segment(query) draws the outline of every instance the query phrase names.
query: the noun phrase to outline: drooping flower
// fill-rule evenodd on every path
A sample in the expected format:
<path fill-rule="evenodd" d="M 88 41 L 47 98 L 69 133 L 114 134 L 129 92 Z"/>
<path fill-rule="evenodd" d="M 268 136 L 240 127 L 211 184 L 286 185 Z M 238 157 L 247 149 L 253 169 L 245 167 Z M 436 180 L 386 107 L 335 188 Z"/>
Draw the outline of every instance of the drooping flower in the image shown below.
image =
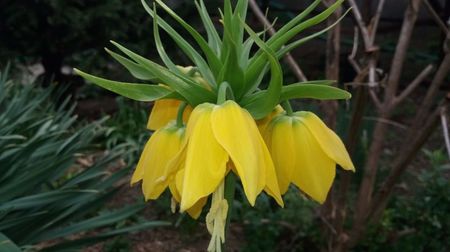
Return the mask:
<path fill-rule="evenodd" d="M 154 132 L 145 146 L 131 179 L 131 183 L 132 185 L 142 180 L 142 190 L 146 200 L 153 200 L 158 198 L 164 191 L 168 187 L 170 187 L 174 202 L 180 203 L 180 193 L 175 188 L 175 183 L 180 181 L 180 177 L 182 180 L 182 170 L 179 176 L 174 177 L 172 166 L 176 154 L 180 151 L 185 134 L 185 127 L 178 127 L 175 123 L 175 121 L 171 121 L 165 126 L 160 128 Z M 206 203 L 206 197 L 204 200 L 199 202 L 188 209 L 186 211 L 192 218 L 197 219 L 201 213 L 202 208 Z"/>
<path fill-rule="evenodd" d="M 300 112 L 296 112 L 292 115 L 281 115 L 274 117 L 265 130 L 264 134 L 264 138 L 270 151 L 276 170 L 281 193 L 284 194 L 287 190 L 290 183 L 294 184 L 313 199 L 320 203 L 324 203 L 335 176 L 336 163 L 344 169 L 354 171 L 354 166 L 340 138 L 319 119 L 315 114 L 305 111 Z"/>
<path fill-rule="evenodd" d="M 205 103 L 197 106 L 193 111 L 189 119 L 186 130 L 186 139 L 181 151 L 177 155 L 174 171 L 183 170 L 183 182 L 176 184 L 181 197 L 180 206 L 181 211 L 188 209 L 205 197 L 213 193 L 223 181 L 230 169 L 234 170 L 241 181 L 247 198 L 251 205 L 255 204 L 257 195 L 263 190 L 276 199 L 279 204 L 283 205 L 279 190 L 274 167 L 268 151 L 253 119 L 250 114 L 233 101 L 227 101 L 220 105 Z M 227 163 L 232 162 L 232 166 Z"/>
<path fill-rule="evenodd" d="M 131 184 L 134 184 L 142 180 L 142 190 L 146 199 L 157 199 L 163 191 L 168 187 L 171 175 L 171 164 L 176 154 L 180 151 L 185 132 L 185 128 L 176 126 L 175 121 L 170 122 L 170 123 L 154 132 L 145 146 L 131 179 Z"/>

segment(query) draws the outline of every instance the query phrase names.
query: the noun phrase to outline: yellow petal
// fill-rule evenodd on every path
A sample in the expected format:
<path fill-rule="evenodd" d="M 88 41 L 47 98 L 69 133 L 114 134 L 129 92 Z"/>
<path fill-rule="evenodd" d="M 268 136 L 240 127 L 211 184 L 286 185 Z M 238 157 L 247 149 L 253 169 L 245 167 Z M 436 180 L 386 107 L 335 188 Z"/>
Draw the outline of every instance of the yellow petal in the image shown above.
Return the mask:
<path fill-rule="evenodd" d="M 162 99 L 154 102 L 154 104 L 147 124 L 147 128 L 151 130 L 156 130 L 165 126 L 171 121 L 176 119 L 179 107 L 181 103 L 179 100 L 171 99 Z M 183 121 L 186 122 L 192 110 L 193 107 L 187 106 L 183 114 Z"/>
<path fill-rule="evenodd" d="M 257 196 L 263 189 L 266 185 L 266 172 L 271 173 L 267 169 L 274 169 L 273 164 L 268 151 L 253 119 L 248 112 L 232 101 L 228 101 L 219 106 L 215 106 L 212 115 L 212 122 L 214 135 L 220 144 L 230 156 L 232 160 L 243 185 L 244 191 L 250 204 L 253 206 Z M 281 200 L 280 196 L 277 188 L 271 188 L 276 196 Z"/>
<path fill-rule="evenodd" d="M 181 194 L 178 188 L 182 189 L 183 180 L 184 176 L 184 169 L 177 171 L 175 178 L 170 182 L 169 186 L 172 196 L 175 200 L 178 204 L 181 200 Z M 185 211 L 194 219 L 197 219 L 200 215 L 204 206 L 207 202 L 207 197 L 204 197 L 199 200 L 190 208 Z"/>
<path fill-rule="evenodd" d="M 228 160 L 228 156 L 224 149 L 219 144 L 214 137 L 211 126 L 211 116 L 214 105 L 205 103 L 196 107 L 192 113 L 193 120 L 189 120 L 186 131 L 188 141 L 186 150 L 185 171 L 181 193 L 181 198 L 180 211 L 184 211 L 192 207 L 200 199 L 207 196 L 212 193 L 224 178 L 226 171 L 226 164 Z"/>
<path fill-rule="evenodd" d="M 292 122 L 295 147 L 296 153 L 296 169 L 293 173 L 292 182 L 300 188 L 304 192 L 312 198 L 320 203 L 324 203 L 335 176 L 335 168 L 336 164 L 334 160 L 330 159 L 326 153 L 322 149 L 316 139 L 312 134 L 310 130 L 306 127 L 304 122 L 295 117 L 294 117 Z"/>
<path fill-rule="evenodd" d="M 185 211 L 194 219 L 199 219 L 197 218 L 201 215 L 203 207 L 206 205 L 208 197 L 204 197 L 200 199 L 191 207 Z"/>
<path fill-rule="evenodd" d="M 345 146 L 339 137 L 320 120 L 314 113 L 305 111 L 301 111 L 294 114 L 299 117 L 303 122 L 304 120 L 304 125 L 308 128 L 323 150 L 326 154 L 343 168 L 343 169 L 355 171 L 354 166 L 346 149 Z"/>
<path fill-rule="evenodd" d="M 173 172 L 169 164 L 179 150 L 181 146 L 182 139 L 184 134 L 184 128 L 178 128 L 172 124 L 158 130 L 154 133 L 144 148 L 144 152 L 138 163 L 136 171 L 140 171 L 143 170 L 142 177 L 143 182 L 142 187 L 143 192 L 146 199 L 156 199 L 167 187 L 169 183 L 169 178 Z"/>
<path fill-rule="evenodd" d="M 275 119 L 267 128 L 265 134 L 266 143 L 267 143 L 274 163 L 281 195 L 282 194 L 286 193 L 292 180 L 292 175 L 295 168 L 295 162 L 297 153 L 294 145 L 294 141 L 292 125 L 292 118 L 287 116 L 281 116 Z"/>
<path fill-rule="evenodd" d="M 282 207 L 284 207 L 284 203 L 282 198 L 281 195 L 276 172 L 275 168 L 272 164 L 271 166 L 266 167 L 266 171 L 265 175 L 266 179 L 266 185 L 264 189 L 265 192 L 276 200 L 277 203 Z M 266 147 L 263 148 L 267 149 L 264 151 L 264 155 L 265 163 L 272 163 L 272 158 L 271 160 L 270 154 Z M 261 142 L 263 142 L 262 136 L 261 138 Z"/>

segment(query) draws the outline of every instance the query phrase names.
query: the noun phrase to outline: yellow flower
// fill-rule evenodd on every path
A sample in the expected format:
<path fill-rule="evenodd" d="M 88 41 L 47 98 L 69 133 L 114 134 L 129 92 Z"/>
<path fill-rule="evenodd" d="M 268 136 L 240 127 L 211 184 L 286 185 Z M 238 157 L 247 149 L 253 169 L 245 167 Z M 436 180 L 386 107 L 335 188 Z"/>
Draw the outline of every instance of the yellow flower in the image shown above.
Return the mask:
<path fill-rule="evenodd" d="M 166 125 L 177 117 L 178 109 L 180 107 L 181 101 L 173 99 L 162 99 L 154 102 L 154 104 L 147 124 L 147 128 L 151 130 L 156 130 Z M 187 122 L 189 116 L 192 111 L 192 106 L 187 106 L 183 114 L 183 122 Z"/>
<path fill-rule="evenodd" d="M 233 101 L 227 101 L 220 105 L 205 103 L 197 106 L 193 111 L 189 119 L 186 130 L 186 137 L 182 149 L 178 154 L 174 170 L 179 171 L 183 170 L 183 174 L 178 173 L 176 177 L 182 177 L 182 182 L 176 183 L 177 190 L 180 194 L 180 212 L 191 208 L 201 200 L 215 192 L 218 187 L 223 184 L 224 179 L 230 169 L 227 163 L 232 162 L 236 173 L 240 178 L 249 203 L 254 206 L 257 195 L 263 190 L 276 199 L 279 204 L 283 205 L 279 190 L 274 167 L 268 151 L 253 119 L 250 114 Z"/>
<path fill-rule="evenodd" d="M 142 179 L 142 189 L 146 200 L 158 198 L 162 192 L 166 189 L 169 184 L 172 174 L 171 166 L 172 161 L 181 148 L 185 130 L 184 126 L 180 128 L 176 126 L 174 120 L 172 122 L 154 132 L 145 146 L 131 179 L 131 184 L 135 184 Z"/>
<path fill-rule="evenodd" d="M 314 114 L 310 112 L 302 111 L 294 113 L 292 116 L 282 115 L 276 116 L 269 124 L 265 130 L 264 134 L 264 138 L 271 153 L 276 170 L 281 193 L 283 194 L 287 191 L 288 187 L 291 182 L 297 186 L 314 200 L 323 203 L 326 198 L 335 176 L 335 168 L 338 163 L 343 169 L 354 171 L 354 166 L 340 138 L 330 129 Z"/>

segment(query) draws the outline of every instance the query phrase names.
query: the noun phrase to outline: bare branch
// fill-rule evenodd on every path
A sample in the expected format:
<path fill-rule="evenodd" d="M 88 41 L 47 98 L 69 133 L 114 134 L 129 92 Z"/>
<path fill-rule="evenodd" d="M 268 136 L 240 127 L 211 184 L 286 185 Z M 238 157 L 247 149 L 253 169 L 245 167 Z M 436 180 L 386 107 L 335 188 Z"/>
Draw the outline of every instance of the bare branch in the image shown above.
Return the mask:
<path fill-rule="evenodd" d="M 380 101 L 375 92 L 372 88 L 369 88 L 369 93 L 371 98 L 375 105 L 377 109 L 381 109 L 382 105 L 381 101 Z"/>
<path fill-rule="evenodd" d="M 264 14 L 259 7 L 255 0 L 249 0 L 249 3 L 250 7 L 257 18 L 264 26 L 268 27 L 268 31 L 270 35 L 272 35 L 276 33 L 276 31 L 270 22 L 269 22 Z M 303 72 L 290 53 L 287 53 L 284 58 L 285 61 L 289 66 L 293 72 L 300 81 L 307 81 L 307 79 Z"/>
<path fill-rule="evenodd" d="M 352 8 L 353 16 L 357 25 L 359 28 L 361 32 L 361 34 L 363 38 L 365 50 L 367 52 L 369 52 L 377 50 L 377 48 L 373 46 L 370 36 L 369 32 L 360 12 L 359 8 L 354 0 L 348 0 L 348 2 Z"/>
<path fill-rule="evenodd" d="M 391 69 L 387 83 L 387 87 L 385 92 L 386 96 L 385 98 L 389 103 L 395 96 L 398 88 L 399 82 L 404 64 L 405 63 L 406 55 L 410 42 L 415 23 L 417 19 L 420 3 L 421 5 L 422 0 L 411 0 L 407 8 L 400 33 L 395 52 L 394 56 L 391 63 Z"/>
<path fill-rule="evenodd" d="M 419 107 L 415 117 L 414 122 L 411 128 L 411 131 L 415 131 L 422 126 L 424 120 L 427 116 L 432 107 L 435 103 L 435 98 L 438 92 L 440 87 L 450 72 L 450 51 L 445 56 L 438 69 L 432 81 L 424 99 Z"/>
<path fill-rule="evenodd" d="M 382 118 L 372 117 L 363 117 L 364 120 L 369 120 L 376 121 L 381 123 L 385 123 L 386 124 L 391 125 L 400 129 L 404 130 L 408 129 L 406 128 L 408 127 L 400 123 L 390 120 Z"/>
<path fill-rule="evenodd" d="M 378 28 L 378 26 L 382 11 L 384 6 L 385 0 L 380 0 L 378 3 L 377 9 L 375 14 L 371 20 L 369 27 L 370 31 L 371 43 L 373 44 L 375 39 L 375 35 Z"/>
<path fill-rule="evenodd" d="M 368 213 L 368 220 L 376 221 L 381 215 L 386 206 L 388 200 L 398 179 L 403 173 L 411 162 L 412 158 L 426 141 L 435 128 L 438 124 L 440 112 L 442 108 L 447 106 L 447 102 L 444 101 L 443 105 L 435 109 L 426 119 L 418 131 L 408 134 L 410 141 L 408 141 L 408 145 L 405 145 L 403 149 L 394 161 L 389 174 L 385 181 L 371 203 Z"/>
<path fill-rule="evenodd" d="M 442 107 L 441 112 L 440 110 L 441 122 L 443 131 L 444 139 L 446 146 L 447 152 L 450 159 L 450 139 L 448 130 L 447 115 L 447 111 L 445 107 Z"/>
<path fill-rule="evenodd" d="M 450 32 L 450 31 L 447 26 L 441 19 L 440 17 L 436 12 L 431 5 L 428 0 L 424 0 L 424 3 L 426 8 L 434 20 L 438 25 L 442 31 L 446 34 L 449 34 Z"/>
<path fill-rule="evenodd" d="M 355 59 L 357 53 L 359 42 L 359 37 L 358 28 L 356 27 L 354 27 L 354 35 L 352 51 L 350 55 L 349 54 L 348 59 L 350 63 L 356 72 L 359 74 L 361 73 L 361 68 Z"/>
<path fill-rule="evenodd" d="M 393 99 L 393 106 L 395 106 L 399 104 L 400 103 L 414 91 L 425 79 L 433 70 L 433 66 L 434 65 L 430 64 L 409 84 L 408 84 L 407 88 L 401 92 L 398 96 Z"/>

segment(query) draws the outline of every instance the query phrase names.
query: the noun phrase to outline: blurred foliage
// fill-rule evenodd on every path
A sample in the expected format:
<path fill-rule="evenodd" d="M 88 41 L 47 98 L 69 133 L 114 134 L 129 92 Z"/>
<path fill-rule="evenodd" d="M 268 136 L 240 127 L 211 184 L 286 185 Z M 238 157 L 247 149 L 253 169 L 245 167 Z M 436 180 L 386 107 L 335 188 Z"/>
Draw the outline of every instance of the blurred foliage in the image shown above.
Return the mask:
<path fill-rule="evenodd" d="M 391 206 L 387 208 L 379 225 L 373 225 L 366 237 L 356 251 L 367 251 L 370 247 L 370 251 L 449 251 L 450 238 L 449 234 L 450 224 L 450 178 L 450 162 L 445 152 L 441 150 L 430 151 L 423 150 L 431 165 L 430 167 L 422 167 L 411 175 L 413 176 L 408 182 L 408 187 L 405 194 L 397 193 L 391 201 Z"/>
<path fill-rule="evenodd" d="M 76 117 L 70 114 L 74 106 L 68 106 L 67 101 L 58 107 L 48 101 L 50 91 L 37 88 L 32 84 L 22 85 L 8 80 L 6 73 L 0 73 L 0 226 L 0 251 L 14 251 L 2 246 L 16 245 L 25 248 L 34 248 L 30 246 L 45 242 L 49 247 L 45 251 L 60 251 L 64 249 L 75 248 L 124 233 L 167 224 L 164 222 L 139 220 L 138 224 L 129 221 L 130 217 L 144 208 L 143 204 L 133 204 L 114 210 L 105 209 L 105 205 L 120 188 L 120 182 L 130 170 L 118 161 L 128 151 L 120 146 L 108 150 L 107 155 L 97 153 L 93 141 L 107 132 L 101 121 L 90 123 L 76 129 L 74 124 Z M 90 235 L 85 237 L 78 234 L 93 231 Z M 98 228 L 103 228 L 102 232 L 94 231 Z"/>
<path fill-rule="evenodd" d="M 297 188 L 291 187 L 284 197 L 285 207 L 280 209 L 266 194 L 260 195 L 254 208 L 248 204 L 235 201 L 236 208 L 236 212 L 234 217 L 238 223 L 243 223 L 246 242 L 245 246 L 242 251 L 248 252 L 261 251 L 318 251 L 318 245 L 323 242 L 320 227 L 315 220 L 318 215 L 316 212 L 318 204 L 308 199 L 301 194 Z"/>
<path fill-rule="evenodd" d="M 69 82 L 60 71 L 63 65 L 76 66 L 80 68 L 104 72 L 111 70 L 107 60 L 107 54 L 103 52 L 104 47 L 109 45 L 110 40 L 125 42 L 130 49 L 138 51 L 151 57 L 157 55 L 151 38 L 152 30 L 151 19 L 142 7 L 140 0 L 128 1 L 120 0 L 4 0 L 0 2 L 0 61 L 15 60 L 26 64 L 40 62 L 45 69 L 44 84 L 52 80 L 59 82 Z M 179 14 L 184 17 L 191 15 L 195 10 L 193 2 L 176 3 L 174 6 Z M 165 39 L 165 43 L 170 46 L 173 41 Z M 189 17 L 194 23 L 197 17 Z M 175 50 L 170 53 L 177 54 Z M 166 34 L 162 34 L 164 40 Z"/>
<path fill-rule="evenodd" d="M 143 104 L 129 100 L 123 97 L 117 97 L 116 100 L 118 108 L 117 112 L 112 116 L 110 120 L 106 121 L 105 124 L 108 128 L 105 136 L 104 143 L 107 149 L 113 148 L 120 145 L 129 151 L 121 157 L 125 159 L 126 163 L 132 164 L 136 164 L 142 150 L 150 135 L 150 131 L 146 129 L 147 122 L 150 110 L 145 108 Z"/>
<path fill-rule="evenodd" d="M 18 60 L 40 60 L 45 69 L 47 80 L 53 77 L 59 82 L 61 75 L 60 70 L 63 64 L 78 57 L 77 64 L 84 66 L 97 63 L 100 58 L 98 53 L 107 43 L 111 39 L 135 41 L 149 33 L 150 21 L 142 10 L 139 1 L 105 0 L 60 1 L 56 0 L 5 0 L 0 2 L 0 47 L 8 50 L 1 50 L 0 59 L 21 57 Z"/>

